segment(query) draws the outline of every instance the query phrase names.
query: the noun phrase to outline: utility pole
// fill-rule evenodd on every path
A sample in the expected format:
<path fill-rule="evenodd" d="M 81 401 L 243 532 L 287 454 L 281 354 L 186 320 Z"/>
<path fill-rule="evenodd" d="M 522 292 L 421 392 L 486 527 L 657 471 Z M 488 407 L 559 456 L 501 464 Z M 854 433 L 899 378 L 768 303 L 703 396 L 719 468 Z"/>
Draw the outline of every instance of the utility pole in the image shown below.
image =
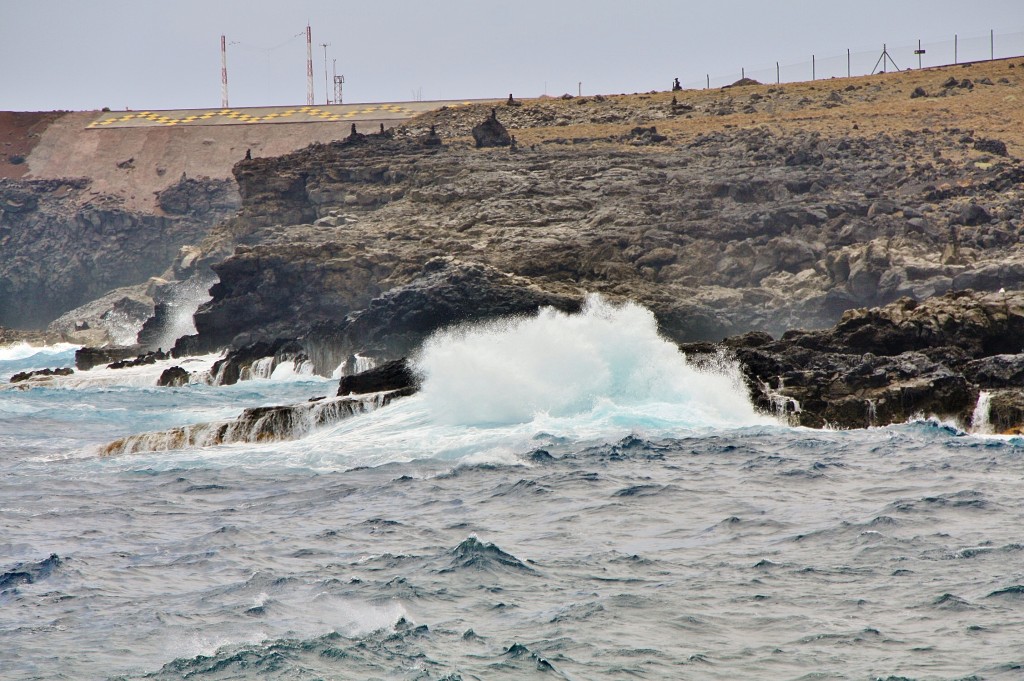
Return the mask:
<path fill-rule="evenodd" d="M 330 90 L 329 85 L 327 63 L 327 47 L 331 44 L 323 43 L 321 45 L 324 49 L 324 58 L 325 80 L 325 94 L 326 104 L 329 105 L 331 104 L 330 95 Z"/>
<path fill-rule="evenodd" d="M 311 29 L 307 23 L 306 32 L 307 56 L 307 106 L 314 106 L 313 62 L 312 64 L 312 52 Z"/>
<path fill-rule="evenodd" d="M 222 95 L 222 108 L 226 109 L 229 107 L 228 98 L 228 83 L 227 72 L 226 49 L 226 38 L 223 34 L 220 39 L 221 51 L 221 73 Z"/>

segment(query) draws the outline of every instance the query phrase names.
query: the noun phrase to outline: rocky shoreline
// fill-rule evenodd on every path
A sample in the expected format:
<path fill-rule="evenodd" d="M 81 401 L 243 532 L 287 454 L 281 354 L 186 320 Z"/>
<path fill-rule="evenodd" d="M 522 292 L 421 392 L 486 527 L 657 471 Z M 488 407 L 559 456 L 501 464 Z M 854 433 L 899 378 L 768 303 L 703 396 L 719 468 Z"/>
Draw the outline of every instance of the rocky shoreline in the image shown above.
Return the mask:
<path fill-rule="evenodd" d="M 936 415 L 980 431 L 1013 432 L 1024 424 L 1021 394 L 1024 298 L 1024 168 L 1018 131 L 999 122 L 1021 117 L 1010 101 L 1021 93 L 1024 70 L 1009 62 L 962 70 L 951 86 L 944 70 L 809 85 L 772 87 L 746 84 L 719 91 L 545 100 L 446 109 L 427 114 L 401 129 L 317 144 L 283 156 L 246 159 L 234 165 L 239 210 L 209 229 L 161 238 L 168 267 L 146 293 L 154 307 L 137 311 L 130 296 L 114 296 L 98 307 L 150 317 L 134 345 L 82 351 L 82 366 L 166 351 L 177 357 L 231 349 L 216 373 L 225 381 L 237 380 L 258 360 L 307 362 L 317 374 L 356 374 L 359 369 L 406 358 L 433 332 L 448 325 L 532 313 L 542 306 L 577 311 L 588 294 L 645 305 L 655 314 L 660 332 L 698 364 L 725 353 L 739 361 L 756 405 L 799 426 L 857 428 Z M 228 191 L 185 180 L 166 192 L 164 225 L 187 226 L 233 210 Z M 166 344 L 175 293 L 190 282 L 215 282 L 193 318 L 196 332 Z M 14 213 L 38 217 L 13 191 L 53 192 L 5 184 Z M 876 114 L 897 113 L 897 124 L 886 126 Z M 983 424 L 975 411 L 980 402 L 988 406 Z M 176 373 L 167 384 L 188 380 Z"/>
<path fill-rule="evenodd" d="M 904 298 L 883 308 L 849 310 L 832 329 L 787 332 L 778 340 L 762 332 L 751 332 L 714 342 L 682 343 L 679 348 L 696 368 L 716 372 L 724 361 L 738 364 L 753 404 L 760 410 L 794 426 L 843 429 L 885 426 L 933 416 L 974 433 L 1018 435 L 1024 431 L 1024 292 L 979 293 L 967 290 L 919 302 Z M 336 397 L 299 404 L 247 410 L 234 421 L 131 436 L 108 445 L 106 455 L 229 442 L 295 438 L 317 425 L 326 425 L 379 407 L 419 391 L 419 379 L 406 357 L 341 377 Z M 220 384 L 230 384 L 257 373 L 258 362 L 273 356 L 275 363 L 307 360 L 295 341 L 255 345 L 231 352 L 208 373 Z M 164 372 L 159 384 L 178 387 L 196 379 L 177 365 Z M 23 387 L 70 372 L 45 370 L 12 378 Z M 167 355 L 152 353 L 133 359 L 108 364 L 113 369 L 168 359 Z M 98 360 L 96 350 L 83 349 L 78 356 L 80 371 Z"/>

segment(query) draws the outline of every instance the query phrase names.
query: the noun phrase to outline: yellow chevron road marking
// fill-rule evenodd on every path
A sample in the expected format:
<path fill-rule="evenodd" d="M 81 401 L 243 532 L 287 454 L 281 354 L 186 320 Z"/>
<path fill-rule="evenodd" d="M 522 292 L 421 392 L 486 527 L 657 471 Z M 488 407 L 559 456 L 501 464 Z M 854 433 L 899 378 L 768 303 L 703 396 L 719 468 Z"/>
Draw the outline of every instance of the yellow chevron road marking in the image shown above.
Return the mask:
<path fill-rule="evenodd" d="M 88 124 L 86 128 L 110 128 L 133 123 L 144 126 L 170 126 L 196 124 L 243 124 L 281 122 L 326 121 L 334 122 L 381 114 L 388 116 L 412 116 L 430 109 L 431 105 L 452 107 L 472 105 L 471 101 L 440 103 L 411 103 L 411 107 L 396 103 L 348 105 L 337 105 L 328 109 L 306 106 L 283 109 L 272 107 L 253 108 L 248 111 L 228 108 L 214 110 L 165 112 L 145 111 L 118 113 L 105 112 L 96 120 Z"/>

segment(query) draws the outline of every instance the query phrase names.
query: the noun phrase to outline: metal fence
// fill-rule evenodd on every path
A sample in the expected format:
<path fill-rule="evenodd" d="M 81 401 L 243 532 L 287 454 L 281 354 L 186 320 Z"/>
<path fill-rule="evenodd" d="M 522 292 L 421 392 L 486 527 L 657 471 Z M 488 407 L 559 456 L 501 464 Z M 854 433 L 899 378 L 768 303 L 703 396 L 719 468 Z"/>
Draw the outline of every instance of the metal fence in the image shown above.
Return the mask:
<path fill-rule="evenodd" d="M 854 52 L 824 56 L 812 55 L 808 61 L 784 64 L 778 62 L 768 66 L 760 65 L 753 69 L 742 67 L 734 72 L 716 75 L 708 73 L 703 80 L 682 83 L 682 87 L 689 89 L 715 88 L 731 84 L 744 76 L 766 84 L 806 81 L 867 75 L 888 71 L 924 68 L 1013 57 L 1024 55 L 1024 32 L 999 33 L 992 29 L 987 35 L 966 37 L 955 35 L 950 40 L 934 41 L 918 41 L 897 45 L 880 45 L 878 50 Z"/>

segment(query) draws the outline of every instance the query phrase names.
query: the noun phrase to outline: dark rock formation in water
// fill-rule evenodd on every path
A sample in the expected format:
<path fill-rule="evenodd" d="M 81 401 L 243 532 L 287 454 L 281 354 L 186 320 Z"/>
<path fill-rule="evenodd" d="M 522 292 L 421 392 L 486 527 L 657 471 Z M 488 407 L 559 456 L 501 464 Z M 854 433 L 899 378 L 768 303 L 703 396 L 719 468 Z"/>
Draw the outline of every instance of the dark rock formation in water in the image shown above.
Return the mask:
<path fill-rule="evenodd" d="M 113 346 L 109 347 L 84 347 L 75 351 L 75 365 L 78 370 L 86 371 L 94 367 L 131 359 L 139 357 L 144 354 L 140 346 Z"/>
<path fill-rule="evenodd" d="M 423 269 L 410 283 L 394 288 L 371 300 L 365 308 L 348 316 L 341 322 L 320 325 L 306 337 L 310 345 L 334 348 L 323 370 L 339 365 L 342 358 L 355 353 L 381 360 L 403 357 L 415 351 L 430 334 L 440 329 L 458 324 L 535 313 L 541 307 L 548 306 L 571 312 L 580 309 L 582 298 L 556 295 L 532 284 L 528 279 L 505 274 L 489 266 L 461 262 L 448 258 L 435 258 L 424 265 Z"/>
<path fill-rule="evenodd" d="M 156 384 L 161 387 L 180 387 L 188 384 L 190 377 L 190 373 L 185 369 L 179 366 L 172 366 L 162 372 Z"/>
<path fill-rule="evenodd" d="M 254 367 L 259 360 L 271 359 L 268 371 L 272 372 L 274 366 L 284 361 L 301 362 L 307 360 L 302 345 L 291 339 L 277 339 L 270 343 L 260 341 L 231 351 L 222 359 L 215 362 L 211 370 L 214 382 L 219 385 L 232 385 L 245 378 L 254 378 Z"/>
<path fill-rule="evenodd" d="M 314 428 L 323 426 L 375 410 L 389 404 L 395 399 L 413 394 L 413 388 L 382 393 L 371 398 L 331 398 L 314 400 L 301 404 L 248 408 L 237 418 L 229 421 L 197 424 L 157 432 L 132 435 L 114 441 L 101 448 L 100 456 L 110 456 L 155 451 L 164 451 L 242 442 L 262 442 L 292 440 L 307 434 Z"/>
<path fill-rule="evenodd" d="M 364 394 L 392 390 L 404 390 L 418 388 L 419 381 L 408 362 L 405 358 L 391 361 L 367 371 L 342 377 L 339 384 L 338 397 L 355 394 Z"/>
<path fill-rule="evenodd" d="M 75 372 L 71 367 L 55 368 L 48 368 L 16 373 L 10 377 L 10 383 L 17 383 L 27 381 L 35 377 L 66 376 Z"/>
<path fill-rule="evenodd" d="M 995 431 L 1016 431 L 1024 426 L 1024 385 L 1019 380 L 1024 371 L 1024 292 L 986 293 L 963 291 L 919 302 L 907 298 L 881 308 L 851 310 L 830 330 L 786 332 L 778 341 L 760 333 L 727 339 L 722 345 L 686 344 L 681 349 L 699 363 L 724 346 L 739 360 L 756 404 L 763 410 L 786 416 L 793 423 L 814 427 L 829 425 L 845 428 L 885 425 L 933 415 L 955 420 L 965 427 L 985 427 L 975 419 L 987 418 Z M 974 415 L 983 391 L 991 398 L 987 414 Z"/>

